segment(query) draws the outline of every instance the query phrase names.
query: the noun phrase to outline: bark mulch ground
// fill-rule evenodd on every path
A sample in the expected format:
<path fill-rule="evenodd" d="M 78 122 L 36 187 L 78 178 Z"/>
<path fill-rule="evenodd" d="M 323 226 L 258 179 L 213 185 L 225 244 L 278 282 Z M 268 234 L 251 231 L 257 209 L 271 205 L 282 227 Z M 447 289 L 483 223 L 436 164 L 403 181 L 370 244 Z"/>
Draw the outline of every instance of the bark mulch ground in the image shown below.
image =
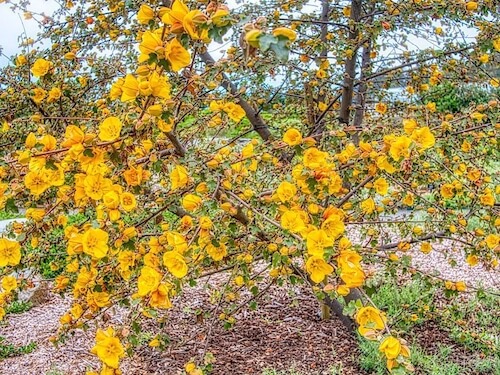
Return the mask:
<path fill-rule="evenodd" d="M 124 358 L 122 368 L 124 374 L 180 374 L 185 363 L 194 358 L 203 358 L 205 353 L 212 353 L 215 358 L 213 374 L 261 374 L 264 369 L 271 368 L 278 370 L 294 368 L 307 374 L 329 374 L 332 367 L 341 368 L 343 375 L 359 375 L 366 374 L 356 365 L 359 354 L 356 341 L 335 317 L 328 321 L 321 320 L 318 315 L 318 303 L 305 286 L 294 288 L 292 296 L 286 288 L 271 288 L 267 296 L 261 298 L 256 312 L 244 308 L 236 315 L 237 321 L 231 330 L 225 330 L 218 319 L 197 320 L 193 312 L 194 308 L 210 309 L 206 292 L 197 288 L 192 289 L 182 300 L 188 302 L 169 311 L 164 333 L 169 335 L 173 349 L 161 352 L 144 345 L 138 349 L 132 358 Z M 51 300 L 22 314 L 8 316 L 8 325 L 0 327 L 0 336 L 4 336 L 8 342 L 18 345 L 25 345 L 32 341 L 37 342 L 37 349 L 29 354 L 6 359 L 0 362 L 0 374 L 16 375 L 39 374 L 84 374 L 86 369 L 98 367 L 98 360 L 88 352 L 94 344 L 95 328 L 85 332 L 79 331 L 56 349 L 49 341 L 49 337 L 57 333 L 58 319 L 69 305 L 69 301 L 53 295 Z M 118 312 L 111 322 L 118 324 L 123 321 L 123 312 Z M 148 330 L 147 323 L 143 329 Z"/>

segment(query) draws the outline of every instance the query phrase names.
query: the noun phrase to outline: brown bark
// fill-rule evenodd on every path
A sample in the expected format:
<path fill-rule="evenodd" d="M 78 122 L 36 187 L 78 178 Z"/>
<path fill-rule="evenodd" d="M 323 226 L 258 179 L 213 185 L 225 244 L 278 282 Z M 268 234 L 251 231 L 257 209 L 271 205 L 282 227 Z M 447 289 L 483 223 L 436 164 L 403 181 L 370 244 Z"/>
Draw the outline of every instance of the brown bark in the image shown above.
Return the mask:
<path fill-rule="evenodd" d="M 254 130 L 258 133 L 261 138 L 266 141 L 271 137 L 271 134 L 268 127 L 264 121 L 258 113 L 246 100 L 242 98 L 241 94 L 238 89 L 234 83 L 230 81 L 226 74 L 222 73 L 222 81 L 221 85 L 229 92 L 238 99 L 239 104 L 245 112 L 248 119 L 252 125 Z M 209 66 L 215 65 L 215 61 L 212 57 L 208 52 L 200 53 L 201 60 Z"/>
<path fill-rule="evenodd" d="M 342 92 L 342 98 L 339 116 L 340 123 L 348 126 L 350 122 L 350 118 L 354 87 L 354 82 L 356 70 L 356 64 L 358 52 L 358 42 L 359 34 L 358 23 L 360 19 L 362 10 L 362 0 L 352 0 L 351 3 L 350 29 L 348 38 L 353 52 L 351 57 L 347 57 L 345 61 L 344 76 Z"/>

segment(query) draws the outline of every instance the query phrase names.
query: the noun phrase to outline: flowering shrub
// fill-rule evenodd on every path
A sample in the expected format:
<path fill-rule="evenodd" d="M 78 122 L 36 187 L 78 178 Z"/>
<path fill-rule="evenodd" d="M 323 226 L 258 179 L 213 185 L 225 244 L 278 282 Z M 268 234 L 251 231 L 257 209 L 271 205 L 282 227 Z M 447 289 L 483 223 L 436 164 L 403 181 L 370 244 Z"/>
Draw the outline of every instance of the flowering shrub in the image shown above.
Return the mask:
<path fill-rule="evenodd" d="M 0 204 L 7 210 L 26 209 L 27 223 L 15 226 L 0 242 L 1 307 L 29 280 L 13 278 L 15 269 L 37 266 L 50 245 L 49 229 L 64 230 L 65 254 L 50 266 L 59 271 L 53 290 L 73 296 L 72 306 L 61 318 L 61 334 L 82 327 L 116 304 L 131 306 L 129 322 L 158 317 L 158 311 L 182 302 L 182 291 L 208 273 L 232 270 L 227 306 L 223 306 L 219 318 L 231 326 L 242 288 L 260 294 L 254 280 L 257 264 L 263 264 L 270 283 L 306 282 L 319 299 L 331 305 L 338 298 L 360 296 L 344 310 L 357 324 L 360 335 L 379 342 L 389 370 L 400 373 L 412 369 L 405 339 L 390 329 L 390 318 L 372 304 L 363 287 L 371 278 L 370 264 L 383 265 L 392 270 L 419 272 L 408 264 L 409 247 L 417 243 L 424 254 L 433 251 L 433 244 L 447 238 L 463 247 L 468 263 L 497 268 L 500 249 L 498 203 L 498 174 L 487 163 L 498 156 L 498 102 L 494 100 L 456 115 L 437 113 L 435 102 L 417 103 L 415 94 L 449 81 L 467 78 L 496 84 L 481 67 L 487 58 L 498 59 L 500 36 L 494 2 L 430 1 L 342 1 L 340 7 L 321 1 L 322 14 L 308 13 L 305 2 L 280 2 L 274 11 L 258 6 L 244 6 L 236 14 L 220 2 L 102 1 L 69 1 L 55 18 L 43 18 L 44 35 L 54 42 L 50 49 L 31 48 L 34 41 L 24 40 L 22 51 L 2 73 L 0 103 L 3 118 Z M 97 332 L 93 353 L 101 359 L 103 374 L 119 373 L 120 361 L 133 346 L 129 330 L 110 327 Z M 384 48 L 398 40 L 407 28 L 434 37 L 443 50 L 395 52 L 393 57 L 383 55 Z M 405 101 L 386 102 L 386 90 L 394 79 L 406 82 Z M 453 42 L 457 27 L 473 26 L 479 30 L 474 42 L 463 46 Z M 221 42 L 232 41 L 223 58 L 216 62 L 207 51 L 212 41 Z M 474 290 L 461 281 L 439 280 L 450 293 Z M 392 218 L 402 207 L 423 212 L 423 220 Z M 233 140 L 224 135 L 247 117 L 250 128 Z M 6 1 L 30 17 L 43 17 L 28 12 L 29 4 Z M 68 224 L 68 217 L 76 210 L 85 216 L 84 222 Z M 392 225 L 398 240 L 389 241 L 383 225 Z M 185 368 L 190 375 L 202 371 L 191 362 Z M 270 113 L 266 123 L 259 107 L 266 105 Z M 446 209 L 448 200 L 456 200 L 457 210 Z M 280 86 L 266 84 L 268 78 L 284 81 Z M 439 17 L 443 26 L 435 30 L 434 18 Z M 348 229 L 356 225 L 362 228 L 357 234 Z M 290 95 L 278 103 L 278 94 Z"/>

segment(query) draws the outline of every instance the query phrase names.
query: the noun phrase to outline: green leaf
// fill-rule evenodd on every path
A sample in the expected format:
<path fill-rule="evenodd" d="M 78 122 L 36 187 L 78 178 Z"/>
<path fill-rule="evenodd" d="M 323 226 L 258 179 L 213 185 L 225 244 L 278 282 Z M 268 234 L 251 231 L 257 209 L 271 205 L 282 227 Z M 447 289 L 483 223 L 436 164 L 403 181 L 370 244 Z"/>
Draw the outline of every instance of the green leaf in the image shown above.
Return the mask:
<path fill-rule="evenodd" d="M 12 198 L 8 198 L 5 204 L 5 210 L 6 212 L 19 213 L 19 210 L 15 203 L 14 199 Z"/>
<path fill-rule="evenodd" d="M 271 47 L 271 45 L 277 43 L 278 39 L 274 36 L 269 34 L 261 34 L 258 39 L 260 49 L 264 52 L 268 51 Z"/>
<path fill-rule="evenodd" d="M 276 43 L 271 44 L 270 48 L 276 55 L 276 56 L 281 63 L 284 63 L 288 61 L 289 55 L 289 49 L 286 44 L 286 43 L 280 40 Z"/>

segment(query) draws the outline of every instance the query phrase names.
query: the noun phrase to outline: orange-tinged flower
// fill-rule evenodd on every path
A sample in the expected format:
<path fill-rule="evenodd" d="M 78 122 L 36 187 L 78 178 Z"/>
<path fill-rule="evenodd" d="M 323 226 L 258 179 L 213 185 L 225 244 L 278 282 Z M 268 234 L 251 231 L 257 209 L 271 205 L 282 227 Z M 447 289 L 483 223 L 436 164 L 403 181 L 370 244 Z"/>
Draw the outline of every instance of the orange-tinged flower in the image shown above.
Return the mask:
<path fill-rule="evenodd" d="M 173 307 L 169 298 L 169 293 L 170 289 L 165 283 L 161 283 L 156 290 L 154 290 L 151 294 L 149 303 L 151 307 L 162 309 L 167 309 Z"/>
<path fill-rule="evenodd" d="M 387 111 L 387 105 L 384 103 L 377 103 L 375 106 L 375 111 L 381 114 L 385 114 Z"/>

